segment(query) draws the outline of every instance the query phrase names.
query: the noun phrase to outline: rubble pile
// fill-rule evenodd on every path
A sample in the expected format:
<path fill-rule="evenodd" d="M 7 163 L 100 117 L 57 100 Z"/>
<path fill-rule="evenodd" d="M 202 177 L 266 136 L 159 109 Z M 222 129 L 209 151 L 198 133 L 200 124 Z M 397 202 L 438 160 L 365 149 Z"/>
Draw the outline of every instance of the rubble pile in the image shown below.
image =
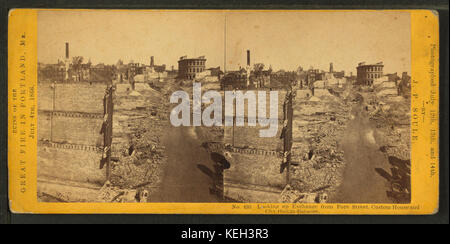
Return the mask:
<path fill-rule="evenodd" d="M 377 169 L 379 174 L 385 178 L 389 187 L 386 194 L 396 203 L 409 203 L 411 198 L 410 187 L 410 176 L 411 172 L 410 153 L 411 149 L 410 134 L 410 123 L 411 119 L 410 110 L 410 98 L 406 98 L 401 96 L 391 95 L 386 95 L 383 93 L 369 93 L 364 95 L 365 99 L 363 105 L 369 117 L 376 128 L 376 140 L 380 151 L 384 153 L 390 165 L 390 169 Z"/>
<path fill-rule="evenodd" d="M 209 143 L 213 143 L 222 142 L 224 139 L 224 128 L 220 126 L 215 126 L 207 127 L 203 126 L 197 128 L 197 133 L 200 139 L 201 137 L 202 139 L 202 140 Z"/>
<path fill-rule="evenodd" d="M 97 202 L 119 202 L 123 203 L 128 202 L 147 202 L 148 198 L 148 191 L 143 189 L 121 189 L 112 185 L 108 180 L 104 185 L 99 191 Z"/>
<path fill-rule="evenodd" d="M 315 192 L 311 193 L 303 193 L 295 189 L 289 185 L 287 185 L 284 189 L 280 195 L 280 202 L 285 203 L 326 203 L 328 200 L 328 195 L 325 193 L 319 193 Z"/>
<path fill-rule="evenodd" d="M 336 192 L 338 187 L 342 181 L 342 173 L 344 166 L 344 153 L 339 147 L 338 142 L 344 132 L 346 124 L 350 117 L 351 106 L 347 105 L 345 98 L 341 98 L 342 94 L 332 92 L 333 96 L 327 96 L 298 99 L 294 102 L 293 138 L 292 157 L 293 165 L 291 168 L 291 182 L 292 188 L 300 192 L 316 192 L 332 194 Z"/>
<path fill-rule="evenodd" d="M 168 104 L 161 102 L 163 98 L 162 92 L 155 90 L 149 86 L 138 90 L 140 95 L 130 94 L 136 91 L 125 90 L 115 93 L 114 105 L 113 133 L 111 179 L 111 184 L 119 189 L 145 189 L 151 195 L 161 183 L 163 167 L 168 158 L 165 154 L 165 149 L 160 142 L 168 123 Z"/>
<path fill-rule="evenodd" d="M 376 141 L 379 141 L 381 151 L 389 156 L 394 156 L 406 160 L 410 160 L 410 99 L 406 99 L 401 97 L 386 97 L 372 96 L 368 107 L 369 115 L 369 119 L 375 123 L 379 137 Z"/>
<path fill-rule="evenodd" d="M 387 193 L 392 200 L 397 203 L 409 203 L 411 199 L 411 182 L 410 178 L 411 173 L 410 152 L 411 148 L 410 135 L 410 99 L 406 99 L 398 96 L 393 97 L 376 97 L 374 104 L 375 109 L 370 114 L 370 118 L 376 125 L 380 139 L 380 151 L 384 153 L 389 160 L 391 167 L 390 173 L 386 172 L 383 174 L 391 186 Z"/>

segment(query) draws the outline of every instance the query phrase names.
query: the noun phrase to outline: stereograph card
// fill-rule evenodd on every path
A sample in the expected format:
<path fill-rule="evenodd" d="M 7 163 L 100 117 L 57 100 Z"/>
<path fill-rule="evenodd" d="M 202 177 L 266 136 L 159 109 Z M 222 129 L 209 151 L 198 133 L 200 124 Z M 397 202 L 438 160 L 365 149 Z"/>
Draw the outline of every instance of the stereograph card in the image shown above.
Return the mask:
<path fill-rule="evenodd" d="M 430 10 L 133 10 L 14 9 L 9 12 L 8 45 L 8 153 L 10 209 L 16 213 L 147 213 L 170 214 L 336 214 L 414 215 L 433 214 L 439 210 L 439 30 L 437 13 Z"/>

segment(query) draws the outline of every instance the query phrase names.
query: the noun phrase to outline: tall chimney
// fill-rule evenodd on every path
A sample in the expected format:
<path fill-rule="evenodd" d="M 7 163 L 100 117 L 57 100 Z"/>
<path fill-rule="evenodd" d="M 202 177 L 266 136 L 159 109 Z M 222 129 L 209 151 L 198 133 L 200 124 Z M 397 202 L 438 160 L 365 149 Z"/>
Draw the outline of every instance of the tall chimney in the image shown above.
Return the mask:
<path fill-rule="evenodd" d="M 334 69 L 333 71 L 333 63 L 330 63 L 330 65 L 329 72 L 332 73 L 333 73 Z"/>
<path fill-rule="evenodd" d="M 247 66 L 246 79 L 247 87 L 249 87 L 250 83 L 250 78 L 249 80 L 250 74 L 250 50 L 247 50 Z"/>
<path fill-rule="evenodd" d="M 67 41 L 65 44 L 65 53 L 66 59 L 69 59 L 69 44 Z"/>
<path fill-rule="evenodd" d="M 69 44 L 67 41 L 65 44 L 65 80 L 68 80 L 69 78 L 69 72 L 68 74 L 70 64 L 69 63 Z"/>
<path fill-rule="evenodd" d="M 153 67 L 154 65 L 154 56 L 151 56 L 150 66 Z"/>
<path fill-rule="evenodd" d="M 247 66 L 250 66 L 250 50 L 247 50 Z"/>

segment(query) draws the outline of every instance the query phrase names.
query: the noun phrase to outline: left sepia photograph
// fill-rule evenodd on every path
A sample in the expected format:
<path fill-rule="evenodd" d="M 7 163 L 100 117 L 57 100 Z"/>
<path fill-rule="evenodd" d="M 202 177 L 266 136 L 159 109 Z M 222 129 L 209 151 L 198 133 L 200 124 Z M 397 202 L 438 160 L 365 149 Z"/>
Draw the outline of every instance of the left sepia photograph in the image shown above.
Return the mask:
<path fill-rule="evenodd" d="M 220 185 L 217 158 L 225 160 L 220 154 L 213 154 L 202 147 L 202 143 L 221 139 L 223 130 L 213 127 L 213 134 L 197 135 L 194 127 L 176 128 L 169 123 L 170 108 L 169 97 L 174 91 L 179 90 L 183 82 L 192 84 L 195 75 L 203 78 L 220 91 L 219 78 L 224 75 L 221 69 L 208 63 L 222 63 L 224 48 L 224 15 L 205 12 L 180 12 L 84 11 L 43 11 L 38 11 L 38 113 L 37 194 L 39 202 L 222 202 L 222 196 L 216 188 Z M 203 50 L 209 50 L 208 61 Z M 180 75 L 179 67 L 183 67 L 184 73 Z"/>

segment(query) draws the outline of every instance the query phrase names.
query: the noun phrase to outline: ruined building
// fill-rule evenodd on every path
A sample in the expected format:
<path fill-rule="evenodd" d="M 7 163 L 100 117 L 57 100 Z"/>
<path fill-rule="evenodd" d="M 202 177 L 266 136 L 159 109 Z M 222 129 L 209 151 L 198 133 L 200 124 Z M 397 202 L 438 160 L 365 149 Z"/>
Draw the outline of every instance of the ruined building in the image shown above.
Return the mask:
<path fill-rule="evenodd" d="M 230 167 L 223 172 L 223 194 L 225 198 L 240 202 L 280 202 L 279 198 L 283 190 L 289 181 L 288 168 L 284 162 L 283 153 L 290 151 L 291 143 L 286 143 L 286 140 L 292 140 L 292 125 L 284 121 L 292 121 L 292 109 L 288 109 L 287 97 L 287 92 L 281 89 L 278 94 L 280 101 L 276 104 L 271 104 L 267 96 L 266 104 L 269 106 L 278 106 L 278 128 L 277 135 L 273 137 L 260 137 L 259 132 L 264 127 L 260 125 L 253 126 L 249 125 L 249 121 L 253 121 L 257 118 L 250 117 L 248 107 L 245 108 L 244 116 L 237 115 L 233 110 L 233 124 L 240 120 L 244 121 L 244 126 L 230 126 L 224 127 L 224 142 L 229 159 Z M 289 132 L 284 129 L 284 124 L 289 124 Z"/>
<path fill-rule="evenodd" d="M 165 64 L 159 65 L 155 65 L 154 56 L 151 56 L 150 63 L 151 64 L 147 67 L 146 67 L 149 72 L 159 72 L 159 73 L 167 71 L 166 70 L 166 66 Z"/>
<path fill-rule="evenodd" d="M 383 75 L 383 68 L 384 66 L 382 62 L 381 62 L 374 64 L 365 64 L 365 62 L 362 62 L 358 64 L 357 69 L 357 74 L 356 83 L 360 85 L 364 85 L 369 86 L 373 85 L 374 80 L 382 77 Z"/>

